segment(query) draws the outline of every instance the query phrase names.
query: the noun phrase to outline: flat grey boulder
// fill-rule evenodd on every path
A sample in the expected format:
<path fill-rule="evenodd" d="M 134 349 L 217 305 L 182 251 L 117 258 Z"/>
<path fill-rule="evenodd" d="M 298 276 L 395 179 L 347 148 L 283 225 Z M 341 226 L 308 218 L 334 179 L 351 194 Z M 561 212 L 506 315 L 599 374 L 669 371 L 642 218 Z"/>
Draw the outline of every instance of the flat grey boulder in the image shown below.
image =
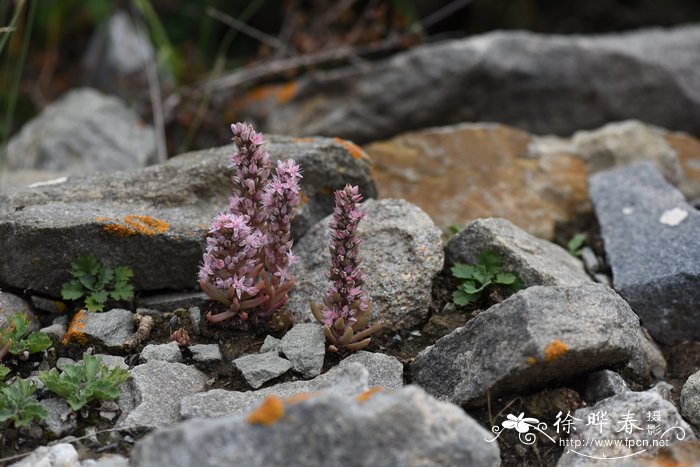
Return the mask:
<path fill-rule="evenodd" d="M 342 366 L 338 366 L 311 380 L 291 381 L 253 391 L 240 392 L 217 389 L 199 393 L 186 397 L 181 401 L 180 414 L 183 419 L 199 417 L 216 417 L 224 415 L 241 414 L 267 397 L 273 395 L 284 399 L 288 399 L 300 395 L 327 392 L 349 397 L 354 397 L 368 390 L 369 372 L 363 365 L 355 362 Z"/>
<path fill-rule="evenodd" d="M 152 127 L 141 122 L 136 114 L 120 99 L 89 88 L 81 88 L 70 91 L 47 107 L 36 117 L 24 125 L 18 134 L 11 139 L 7 146 L 7 169 L 11 171 L 22 169 L 34 169 L 56 171 L 67 171 L 73 174 L 83 174 L 101 171 L 106 172 L 144 167 L 153 161 L 156 149 L 154 131 Z"/>
<path fill-rule="evenodd" d="M 218 344 L 195 344 L 188 347 L 192 355 L 193 361 L 201 363 L 213 363 L 221 361 L 222 355 Z"/>
<path fill-rule="evenodd" d="M 612 268 L 614 288 L 626 299 L 655 340 L 661 343 L 670 345 L 686 340 L 700 339 L 700 308 L 696 305 L 700 300 L 700 238 L 697 234 L 700 228 L 700 213 L 685 201 L 683 195 L 667 182 L 649 161 L 592 175 L 589 180 L 589 192 L 601 229 L 608 261 Z"/>
<path fill-rule="evenodd" d="M 127 382 L 128 386 L 122 390 L 118 403 L 123 413 L 116 425 L 122 427 L 136 426 L 157 427 L 175 423 L 179 417 L 180 401 L 184 397 L 204 390 L 207 378 L 205 374 L 193 367 L 180 363 L 173 363 L 156 360 L 135 367 L 130 371 L 131 379 Z"/>
<path fill-rule="evenodd" d="M 351 364 L 358 363 L 362 365 L 368 370 L 369 376 L 368 383 L 369 387 L 379 387 L 387 389 L 398 389 L 403 386 L 403 366 L 399 360 L 392 356 L 376 352 L 358 351 L 345 358 L 338 364 L 338 368 L 342 369 Z"/>
<path fill-rule="evenodd" d="M 537 134 L 569 135 L 578 130 L 596 128 L 608 122 L 636 118 L 670 129 L 700 134 L 700 92 L 697 84 L 700 77 L 700 58 L 695 52 L 700 46 L 700 27 L 692 25 L 672 28 L 652 28 L 629 32 L 599 35 L 569 35 L 539 34 L 522 31 L 498 31 L 466 38 L 426 44 L 361 67 L 351 66 L 326 72 L 311 73 L 296 81 L 292 99 L 269 109 L 264 126 L 268 131 L 301 135 L 315 134 L 339 136 L 361 143 L 383 139 L 411 130 L 471 121 L 497 121 Z M 225 78 L 221 79 L 219 87 L 225 90 Z"/>
<path fill-rule="evenodd" d="M 484 250 L 490 250 L 498 254 L 503 261 L 503 270 L 517 272 L 526 287 L 538 285 L 567 286 L 591 282 L 580 261 L 556 244 L 541 239 L 529 234 L 506 219 L 494 218 L 486 218 L 473 221 L 448 241 L 445 251 L 447 265 L 458 263 L 476 264 L 479 256 Z"/>
<path fill-rule="evenodd" d="M 597 368 L 603 368 L 626 362 L 638 346 L 638 319 L 624 300 L 608 287 L 600 284 L 589 284 L 567 287 L 550 287 L 534 286 L 518 292 L 502 302 L 479 314 L 462 327 L 458 328 L 418 354 L 412 366 L 412 380 L 435 396 L 459 404 L 479 404 L 484 402 L 488 390 L 492 397 L 564 381 Z"/>
<path fill-rule="evenodd" d="M 564 452 L 557 465 L 561 467 L 577 467 L 624 462 L 628 456 L 633 462 L 641 453 L 646 457 L 655 454 L 663 444 L 658 444 L 661 439 L 667 446 L 683 440 L 694 440 L 695 436 L 690 426 L 682 419 L 675 406 L 655 391 L 651 390 L 644 392 L 626 392 L 603 400 L 591 407 L 577 409 L 573 415 L 575 419 L 570 432 L 570 446 Z M 600 461 L 592 457 L 608 459 Z"/>
<path fill-rule="evenodd" d="M 227 159 L 234 150 L 233 144 L 223 147 L 183 154 L 161 164 L 142 169 L 70 178 L 63 183 L 0 193 L 0 250 L 4 252 L 0 268 L 0 283 L 57 297 L 64 282 L 70 280 L 70 263 L 82 254 L 90 254 L 111 265 L 125 265 L 134 269 L 133 283 L 138 291 L 186 290 L 196 288 L 196 276 L 204 248 L 205 239 L 212 217 L 227 209 L 232 187 Z M 300 164 L 304 174 L 301 185 L 305 200 L 293 223 L 293 233 L 296 239 L 309 227 L 333 211 L 333 191 L 349 183 L 358 185 L 366 198 L 375 197 L 376 190 L 370 174 L 370 162 L 361 150 L 350 143 L 324 138 L 305 140 L 271 136 L 268 145 L 273 161 L 292 157 Z M 37 262 L 46 262 L 52 265 L 36 275 Z"/>
<path fill-rule="evenodd" d="M 79 330 L 89 340 L 87 341 L 94 344 L 100 349 L 117 351 L 122 349 L 123 342 L 134 332 L 133 312 L 123 309 L 113 309 L 106 312 L 97 313 L 83 312 L 76 318 L 72 324 L 72 328 L 80 328 Z M 76 319 L 80 321 L 81 325 L 76 326 Z"/>
<path fill-rule="evenodd" d="M 404 200 L 383 199 L 365 201 L 362 206 L 366 214 L 358 227 L 358 234 L 363 240 L 360 250 L 362 259 L 361 268 L 367 276 L 364 289 L 371 299 L 372 313 L 371 321 L 382 320 L 384 330 L 391 331 L 409 328 L 424 321 L 427 317 L 431 296 L 433 278 L 442 270 L 444 257 L 441 232 L 420 208 Z M 325 275 L 330 265 L 330 254 L 327 247 L 330 216 L 313 226 L 296 246 L 295 252 L 300 258 L 295 271 L 297 282 L 291 292 L 287 307 L 303 320 L 314 321 L 309 308 L 309 301 L 320 303 L 330 284 Z"/>
<path fill-rule="evenodd" d="M 139 441 L 133 450 L 131 463 L 135 467 L 244 465 L 249 467 L 303 465 L 308 467 L 338 465 L 347 467 L 390 466 L 422 467 L 452 465 L 497 466 L 500 462 L 498 445 L 483 442 L 489 432 L 454 405 L 436 400 L 414 385 L 392 392 L 375 394 L 361 402 L 331 394 L 324 394 L 294 403 L 285 403 L 278 400 L 274 412 L 264 405 L 248 417 L 239 415 L 219 418 L 190 420 L 170 429 L 160 430 Z"/>
<path fill-rule="evenodd" d="M 680 402 L 681 412 L 686 419 L 696 426 L 700 428 L 700 370 L 690 376 L 686 381 L 681 391 Z"/>
<path fill-rule="evenodd" d="M 233 364 L 241 373 L 249 385 L 255 389 L 259 388 L 266 382 L 284 374 L 293 366 L 289 360 L 279 357 L 276 352 L 268 352 L 261 354 L 252 354 L 240 357 L 234 360 Z"/>
<path fill-rule="evenodd" d="M 299 323 L 287 332 L 282 338 L 279 346 L 279 350 L 292 364 L 295 372 L 299 373 L 305 378 L 312 378 L 319 375 L 323 366 L 326 349 L 326 338 L 322 326 L 317 323 Z"/>

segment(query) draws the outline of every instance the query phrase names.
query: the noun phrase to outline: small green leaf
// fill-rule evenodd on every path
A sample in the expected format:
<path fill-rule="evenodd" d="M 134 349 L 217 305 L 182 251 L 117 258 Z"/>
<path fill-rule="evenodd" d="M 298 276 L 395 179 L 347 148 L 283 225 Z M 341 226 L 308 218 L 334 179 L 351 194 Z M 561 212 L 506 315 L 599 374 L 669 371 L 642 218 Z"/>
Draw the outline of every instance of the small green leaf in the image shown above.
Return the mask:
<path fill-rule="evenodd" d="M 488 267 L 482 264 L 478 264 L 474 270 L 474 279 L 482 284 L 490 284 L 493 276 L 495 272 L 493 272 L 487 268 Z"/>
<path fill-rule="evenodd" d="M 475 301 L 479 297 L 472 294 L 467 293 L 462 290 L 458 290 L 453 293 L 453 304 L 460 306 L 464 306 L 469 304 Z"/>
<path fill-rule="evenodd" d="M 125 282 L 117 282 L 114 287 L 114 290 L 110 294 L 113 299 L 118 300 L 129 300 L 133 298 L 134 294 L 134 289 L 132 285 Z"/>
<path fill-rule="evenodd" d="M 454 235 L 455 234 L 459 233 L 464 228 L 462 225 L 458 225 L 454 224 L 449 226 L 448 227 L 448 232 Z"/>
<path fill-rule="evenodd" d="M 101 290 L 113 280 L 114 276 L 114 271 L 111 267 L 103 266 L 99 273 L 97 277 L 97 281 L 95 285 L 97 290 Z"/>
<path fill-rule="evenodd" d="M 100 302 L 95 300 L 92 294 L 86 299 L 85 303 L 86 309 L 90 312 L 100 312 L 104 311 L 104 302 Z"/>
<path fill-rule="evenodd" d="M 584 233 L 577 233 L 572 237 L 568 243 L 567 248 L 570 254 L 577 257 L 581 256 L 581 252 L 582 248 L 586 242 L 588 236 Z"/>
<path fill-rule="evenodd" d="M 126 266 L 120 266 L 115 268 L 114 273 L 114 278 L 115 282 L 125 282 L 132 278 L 134 274 L 132 269 Z"/>
<path fill-rule="evenodd" d="M 462 263 L 456 263 L 451 269 L 452 274 L 455 278 L 470 279 L 474 278 L 474 266 Z"/>
<path fill-rule="evenodd" d="M 478 264 L 483 265 L 487 271 L 494 273 L 500 269 L 502 265 L 502 260 L 498 254 L 491 250 L 485 250 L 478 256 Z"/>
<path fill-rule="evenodd" d="M 84 294 L 84 290 L 82 284 L 77 280 L 72 280 L 72 281 L 65 283 L 61 291 L 61 295 L 63 299 L 68 300 L 76 300 L 81 298 Z"/>
<path fill-rule="evenodd" d="M 479 293 L 485 289 L 491 283 L 489 282 L 477 287 L 473 281 L 465 281 L 459 288 L 469 295 L 474 295 L 478 297 Z"/>
<path fill-rule="evenodd" d="M 27 336 L 27 338 L 23 340 L 24 345 L 30 354 L 36 353 L 47 349 L 52 346 L 52 342 L 49 336 L 41 332 L 33 332 Z"/>
<path fill-rule="evenodd" d="M 2 384 L 7 376 L 11 371 L 8 367 L 2 364 L 0 364 L 0 384 Z"/>
<path fill-rule="evenodd" d="M 75 277 L 82 276 L 96 276 L 99 272 L 100 268 L 100 264 L 94 256 L 80 256 L 72 265 L 72 273 Z"/>
<path fill-rule="evenodd" d="M 497 274 L 496 275 L 494 282 L 499 284 L 508 285 L 515 283 L 516 279 L 517 279 L 515 274 L 511 272 L 501 272 Z"/>

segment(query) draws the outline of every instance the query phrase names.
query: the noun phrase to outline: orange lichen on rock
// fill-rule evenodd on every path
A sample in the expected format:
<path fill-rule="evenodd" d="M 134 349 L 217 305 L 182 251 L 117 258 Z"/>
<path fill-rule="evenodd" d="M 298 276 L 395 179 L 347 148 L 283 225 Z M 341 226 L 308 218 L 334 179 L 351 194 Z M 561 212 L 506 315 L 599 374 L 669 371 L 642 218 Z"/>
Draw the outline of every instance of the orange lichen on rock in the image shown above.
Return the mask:
<path fill-rule="evenodd" d="M 529 365 L 534 365 L 537 361 L 535 357 L 531 356 L 528 356 L 526 360 Z"/>
<path fill-rule="evenodd" d="M 300 196 L 301 200 L 300 201 L 300 206 L 302 206 L 308 203 L 308 197 L 302 192 L 300 192 Z"/>
<path fill-rule="evenodd" d="M 294 81 L 290 81 L 283 84 L 265 85 L 257 87 L 249 92 L 244 96 L 244 100 L 247 103 L 264 101 L 271 98 L 276 102 L 280 104 L 285 104 L 289 102 L 293 99 L 297 92 L 298 84 Z"/>
<path fill-rule="evenodd" d="M 121 222 L 102 217 L 95 218 L 99 222 L 104 222 L 103 226 L 103 230 L 110 235 L 121 238 L 133 235 L 150 235 L 161 234 L 167 231 L 170 227 L 168 222 L 145 215 L 129 215 L 124 217 Z"/>
<path fill-rule="evenodd" d="M 339 144 L 343 146 L 353 158 L 360 159 L 369 159 L 369 156 L 358 146 L 350 141 L 337 137 L 334 140 Z"/>
<path fill-rule="evenodd" d="M 548 344 L 544 351 L 544 357 L 545 361 L 550 362 L 558 359 L 565 355 L 569 351 L 569 346 L 563 342 L 558 339 L 554 339 L 553 341 Z"/>
<path fill-rule="evenodd" d="M 249 414 L 246 420 L 249 424 L 258 424 L 264 426 L 270 425 L 278 421 L 283 418 L 285 411 L 284 403 L 282 399 L 273 395 L 266 398 L 257 409 Z"/>
<path fill-rule="evenodd" d="M 81 331 L 85 328 L 85 323 L 84 321 L 86 314 L 85 310 L 78 310 L 73 317 L 69 326 L 68 330 L 61 341 L 63 345 L 67 345 L 71 342 L 75 342 L 81 346 L 87 344 L 87 336 Z"/>
<path fill-rule="evenodd" d="M 383 390 L 380 386 L 376 386 L 367 390 L 360 394 L 356 397 L 356 401 L 359 403 L 363 403 L 370 399 L 372 396 L 382 391 Z"/>
<path fill-rule="evenodd" d="M 316 140 L 316 138 L 312 137 L 296 137 L 291 140 L 296 143 L 315 142 Z"/>

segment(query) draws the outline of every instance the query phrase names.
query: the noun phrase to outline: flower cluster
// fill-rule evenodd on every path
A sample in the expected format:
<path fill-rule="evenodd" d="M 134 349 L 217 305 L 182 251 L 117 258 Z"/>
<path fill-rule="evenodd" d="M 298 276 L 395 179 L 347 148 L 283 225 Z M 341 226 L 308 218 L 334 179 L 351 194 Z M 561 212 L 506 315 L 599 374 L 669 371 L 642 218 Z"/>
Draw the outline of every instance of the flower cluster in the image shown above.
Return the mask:
<path fill-rule="evenodd" d="M 356 234 L 358 224 L 365 215 L 358 206 L 362 199 L 357 186 L 348 185 L 343 189 L 335 192 L 335 207 L 331 224 L 330 240 L 331 266 L 327 276 L 332 284 L 323 299 L 324 308 L 317 304 L 311 303 L 312 313 L 319 322 L 324 325 L 324 331 L 329 342 L 329 350 L 334 351 L 344 348 L 355 351 L 364 348 L 369 344 L 371 335 L 379 331 L 382 324 L 378 322 L 366 329 L 371 313 L 370 305 L 362 289 L 366 277 L 359 267 L 360 262 L 359 251 L 361 240 Z"/>
<path fill-rule="evenodd" d="M 299 183 L 301 176 L 300 168 L 293 160 L 279 161 L 272 176 L 270 159 L 262 134 L 255 132 L 250 124 L 236 123 L 231 126 L 234 142 L 239 150 L 229 158 L 230 166 L 236 170 L 233 177 L 234 189 L 230 201 L 229 212 L 218 214 L 212 222 L 207 240 L 207 245 L 199 275 L 200 286 L 209 297 L 230 307 L 224 312 L 213 315 L 209 313 L 206 317 L 212 322 L 219 322 L 236 316 L 245 322 L 248 318 L 253 310 L 257 318 L 267 319 L 286 302 L 288 292 L 295 280 L 289 275 L 289 267 L 297 260 L 291 250 L 291 222 L 295 212 L 301 201 Z"/>

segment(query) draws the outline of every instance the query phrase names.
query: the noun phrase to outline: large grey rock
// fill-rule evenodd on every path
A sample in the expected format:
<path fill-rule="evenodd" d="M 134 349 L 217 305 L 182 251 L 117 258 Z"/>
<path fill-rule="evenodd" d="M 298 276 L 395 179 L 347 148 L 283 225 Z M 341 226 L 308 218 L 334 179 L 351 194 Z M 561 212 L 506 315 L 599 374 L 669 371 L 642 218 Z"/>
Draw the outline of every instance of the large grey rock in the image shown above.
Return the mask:
<path fill-rule="evenodd" d="M 389 331 L 409 328 L 426 320 L 431 299 L 432 281 L 442 268 L 444 256 L 440 232 L 429 217 L 418 207 L 403 200 L 384 199 L 379 201 L 369 200 L 362 204 L 366 214 L 359 225 L 358 234 L 363 240 L 359 255 L 363 258 L 361 268 L 368 277 L 364 287 L 372 302 L 372 321 L 381 319 L 384 329 Z M 287 305 L 296 315 L 308 320 L 313 320 L 309 307 L 310 300 L 320 303 L 330 284 L 325 275 L 330 263 L 330 254 L 327 247 L 330 216 L 317 223 L 298 243 L 295 251 L 300 257 L 295 273 L 297 282 L 291 292 Z"/>
<path fill-rule="evenodd" d="M 600 225 L 609 264 L 612 268 L 614 288 L 627 300 L 655 340 L 664 344 L 674 344 L 686 339 L 700 339 L 700 328 L 696 325 L 700 317 L 700 309 L 696 306 L 700 298 L 700 237 L 696 234 L 700 228 L 700 213 L 687 203 L 682 194 L 666 181 L 650 162 L 645 162 L 596 174 L 589 179 L 589 193 Z"/>
<path fill-rule="evenodd" d="M 110 368 L 119 368 L 123 369 L 128 370 L 129 368 L 124 359 L 124 357 L 112 355 L 104 354 L 95 354 L 95 356 L 100 358 L 103 364 Z"/>
<path fill-rule="evenodd" d="M 458 263 L 476 264 L 478 256 L 485 250 L 491 250 L 498 254 L 503 261 L 503 270 L 517 272 L 525 286 L 540 285 L 567 286 L 591 282 L 583 267 L 582 263 L 558 245 L 535 237 L 522 230 L 506 219 L 488 218 L 475 220 L 449 240 L 445 249 L 446 262 L 449 266 Z"/>
<path fill-rule="evenodd" d="M 78 453 L 70 443 L 60 443 L 49 446 L 42 446 L 34 450 L 26 457 L 21 460 L 10 465 L 12 467 L 80 467 L 80 463 Z"/>
<path fill-rule="evenodd" d="M 143 124 L 133 112 L 119 99 L 89 88 L 80 88 L 69 92 L 60 99 L 45 108 L 40 115 L 26 124 L 7 144 L 7 170 L 36 169 L 58 171 L 68 171 L 73 174 L 83 174 L 100 171 L 108 172 L 143 167 L 152 161 L 155 150 L 155 138 L 152 126 Z"/>
<path fill-rule="evenodd" d="M 59 438 L 73 432 L 77 428 L 76 415 L 64 399 L 56 397 L 52 397 L 40 400 L 40 403 L 47 412 L 47 417 L 39 423 L 52 438 Z"/>
<path fill-rule="evenodd" d="M 144 169 L 81 177 L 72 177 L 64 183 L 36 188 L 0 193 L 0 250 L 4 252 L 0 267 L 0 282 L 22 289 L 28 289 L 58 297 L 63 283 L 70 279 L 70 263 L 78 256 L 88 253 L 111 265 L 128 265 L 135 271 L 133 283 L 139 291 L 193 288 L 204 248 L 205 237 L 212 218 L 227 207 L 230 194 L 232 169 L 228 168 L 227 159 L 235 147 L 229 146 L 184 154 L 161 164 Z M 269 137 L 269 147 L 272 159 L 293 158 L 301 165 L 304 175 L 301 186 L 306 200 L 294 221 L 293 232 L 296 239 L 310 226 L 331 213 L 334 204 L 333 190 L 341 188 L 347 183 L 356 184 L 367 198 L 375 196 L 376 190 L 369 171 L 370 163 L 361 150 L 353 151 L 336 140 L 320 138 L 308 142 L 282 137 Z M 36 275 L 37 262 L 48 262 L 52 265 Z"/>
<path fill-rule="evenodd" d="M 274 395 L 284 399 L 290 398 L 300 394 L 327 392 L 336 394 L 346 397 L 354 397 L 369 389 L 368 383 L 369 377 L 368 371 L 362 364 L 352 362 L 342 366 L 338 366 L 311 380 L 291 381 L 253 391 L 241 392 L 216 389 L 192 395 L 182 399 L 180 406 L 180 414 L 182 418 L 211 417 L 243 413 L 269 396 Z"/>
<path fill-rule="evenodd" d="M 403 365 L 393 356 L 375 352 L 360 351 L 352 354 L 344 359 L 338 364 L 338 368 L 343 368 L 353 363 L 357 363 L 361 364 L 368 370 L 369 376 L 368 383 L 369 387 L 379 387 L 387 389 L 397 389 L 403 386 Z"/>
<path fill-rule="evenodd" d="M 81 320 L 84 325 L 80 330 L 87 338 L 90 342 L 103 349 L 108 350 L 121 350 L 124 342 L 134 331 L 133 315 L 131 311 L 123 309 L 113 309 L 109 311 L 100 313 L 95 313 L 83 312 Z"/>
<path fill-rule="evenodd" d="M 210 299 L 204 292 L 176 292 L 174 293 L 169 293 L 153 295 L 146 297 L 140 298 L 138 302 L 142 306 L 146 308 L 163 312 L 171 312 L 180 308 L 188 309 L 192 307 L 203 307 L 208 304 Z"/>
<path fill-rule="evenodd" d="M 261 354 L 252 354 L 240 357 L 233 361 L 234 366 L 240 371 L 249 385 L 255 389 L 261 387 L 264 383 L 285 373 L 294 366 L 290 361 L 278 356 L 276 352 L 268 352 Z"/>
<path fill-rule="evenodd" d="M 195 344 L 188 347 L 192 355 L 193 361 L 201 363 L 213 363 L 221 361 L 222 355 L 218 344 Z"/>
<path fill-rule="evenodd" d="M 179 417 L 180 401 L 184 397 L 204 390 L 207 376 L 193 367 L 180 363 L 173 363 L 156 360 L 135 367 L 130 371 L 131 377 L 128 386 L 122 393 L 118 401 L 119 407 L 124 411 L 117 424 L 121 427 L 136 426 L 157 427 L 175 423 Z"/>
<path fill-rule="evenodd" d="M 252 425 L 244 416 L 231 416 L 214 419 L 190 420 L 170 429 L 159 431 L 141 440 L 133 450 L 132 463 L 133 467 L 242 465 L 249 466 L 317 466 L 340 465 L 348 467 L 371 466 L 384 467 L 395 466 L 418 467 L 453 465 L 495 466 L 500 464 L 498 445 L 483 442 L 489 433 L 457 407 L 434 399 L 414 385 L 388 394 L 378 393 L 361 404 L 336 395 L 325 394 L 292 404 L 285 404 L 283 418 L 267 426 Z"/>
<path fill-rule="evenodd" d="M 149 344 L 144 347 L 140 355 L 140 360 L 143 362 L 147 362 L 155 360 L 159 360 L 169 362 L 182 362 L 182 353 L 177 343 L 173 341 L 165 344 Z"/>
<path fill-rule="evenodd" d="M 688 378 L 683 386 L 681 393 L 680 402 L 681 412 L 686 419 L 696 426 L 700 428 L 700 370 Z"/>
<path fill-rule="evenodd" d="M 692 429 L 681 417 L 674 405 L 654 391 L 627 392 L 602 400 L 593 406 L 579 409 L 572 415 L 576 418 L 570 432 L 571 449 L 565 450 L 557 465 L 561 467 L 576 467 L 592 465 L 609 465 L 612 459 L 617 458 L 624 463 L 623 457 L 628 456 L 633 458 L 641 452 L 646 456 L 652 455 L 659 450 L 658 440 L 664 440 L 669 444 L 682 440 L 691 440 L 695 439 Z M 601 424 L 589 425 L 589 415 L 595 417 L 595 413 L 607 416 Z M 632 431 L 625 430 L 625 419 L 635 426 L 628 426 Z M 591 457 L 608 457 L 604 460 L 591 459 Z M 600 440 L 604 442 L 600 443 L 591 440 Z M 603 440 L 611 440 L 607 444 Z M 652 444 L 657 439 L 657 445 Z M 640 445 L 648 442 L 647 446 Z"/>
<path fill-rule="evenodd" d="M 418 354 L 412 368 L 413 382 L 423 387 L 432 394 L 459 404 L 477 404 L 483 402 L 488 390 L 491 397 L 566 380 L 594 369 L 626 362 L 639 345 L 637 332 L 638 319 L 624 300 L 605 285 L 591 283 L 572 287 L 549 287 L 535 286 L 521 291 L 478 315 L 462 327 L 458 328 Z"/>
<path fill-rule="evenodd" d="M 382 139 L 410 130 L 469 121 L 492 121 L 509 124 L 537 134 L 570 134 L 577 130 L 596 128 L 608 122 L 636 118 L 671 129 L 700 134 L 700 74 L 700 58 L 695 52 L 700 46 L 700 27 L 694 25 L 665 29 L 648 29 L 632 32 L 591 36 L 545 35 L 526 32 L 498 31 L 478 36 L 423 45 L 366 66 L 310 74 L 297 81 L 293 98 L 269 109 L 264 126 L 270 131 L 302 135 L 337 135 L 361 143 Z M 224 88 L 226 78 L 214 85 Z"/>
<path fill-rule="evenodd" d="M 279 348 L 281 352 L 292 364 L 295 372 L 299 373 L 305 378 L 312 378 L 318 376 L 321 372 L 323 366 L 326 348 L 326 339 L 322 326 L 317 323 L 301 323 L 296 325 L 283 336 L 280 343 Z"/>

